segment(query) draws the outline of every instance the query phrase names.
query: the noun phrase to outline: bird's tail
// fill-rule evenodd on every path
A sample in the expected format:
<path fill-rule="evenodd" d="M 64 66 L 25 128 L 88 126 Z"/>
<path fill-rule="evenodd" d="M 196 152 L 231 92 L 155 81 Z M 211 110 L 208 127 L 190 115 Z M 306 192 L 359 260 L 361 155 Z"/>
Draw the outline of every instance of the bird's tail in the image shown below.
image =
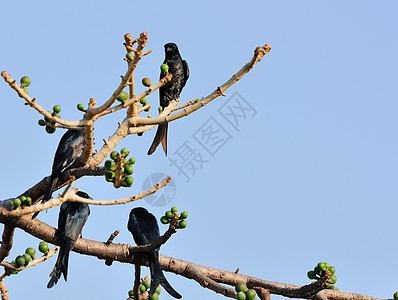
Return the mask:
<path fill-rule="evenodd" d="M 149 258 L 149 263 L 151 276 L 150 297 L 154 294 L 159 284 L 163 286 L 166 291 L 172 296 L 177 299 L 181 299 L 182 297 L 169 283 L 165 277 L 162 270 L 161 266 L 158 261 L 157 256 L 150 259 Z"/>
<path fill-rule="evenodd" d="M 67 281 L 68 262 L 69 258 L 69 254 L 72 247 L 72 241 L 70 238 L 66 237 L 60 249 L 58 256 L 57 261 L 52 271 L 49 276 L 52 277 L 47 285 L 47 288 L 52 288 L 58 281 L 61 276 L 62 273 L 64 276 L 65 281 Z"/>
<path fill-rule="evenodd" d="M 45 202 L 51 199 L 52 195 L 53 192 L 57 184 L 58 178 L 59 177 L 53 177 L 51 176 L 49 184 L 47 187 L 46 191 L 42 200 L 42 202 Z"/>
<path fill-rule="evenodd" d="M 154 152 L 159 144 L 162 143 L 162 146 L 166 156 L 167 156 L 167 137 L 168 127 L 168 123 L 164 123 L 166 124 L 161 124 L 158 126 L 156 134 L 152 144 L 147 154 L 150 155 Z"/>
<path fill-rule="evenodd" d="M 42 204 L 43 203 L 51 199 L 52 195 L 53 192 L 57 184 L 58 178 L 59 177 L 52 177 L 51 175 L 50 181 L 45 192 L 44 196 L 42 200 Z M 35 212 L 32 217 L 32 219 L 35 219 L 40 212 Z"/>

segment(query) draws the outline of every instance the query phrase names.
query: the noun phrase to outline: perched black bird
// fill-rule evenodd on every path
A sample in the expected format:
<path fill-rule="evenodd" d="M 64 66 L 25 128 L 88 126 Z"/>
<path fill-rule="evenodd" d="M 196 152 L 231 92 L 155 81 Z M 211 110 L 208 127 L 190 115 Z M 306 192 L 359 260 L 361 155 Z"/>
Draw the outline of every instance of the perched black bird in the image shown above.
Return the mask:
<path fill-rule="evenodd" d="M 129 217 L 127 228 L 132 233 L 134 240 L 137 245 L 145 245 L 150 244 L 157 240 L 160 236 L 157 221 L 154 215 L 150 213 L 144 208 L 140 207 L 131 210 Z M 165 277 L 158 259 L 159 253 L 159 248 L 146 253 L 149 264 L 151 277 L 150 295 L 151 297 L 160 283 L 170 295 L 180 300 L 182 297 L 178 292 L 174 290 Z"/>
<path fill-rule="evenodd" d="M 169 65 L 169 70 L 168 72 L 172 74 L 172 79 L 167 83 L 159 89 L 160 101 L 160 105 L 163 109 L 168 106 L 171 101 L 179 98 L 181 92 L 185 85 L 187 81 L 189 76 L 189 72 L 188 63 L 181 58 L 177 45 L 173 43 L 168 43 L 164 45 L 165 49 L 165 59 L 163 63 Z M 154 139 L 152 144 L 147 154 L 150 155 L 155 151 L 161 141 L 166 157 L 167 155 L 167 139 L 168 123 L 159 125 Z M 167 75 L 162 70 L 160 74 L 160 79 L 164 78 Z"/>
<path fill-rule="evenodd" d="M 69 129 L 62 137 L 60 141 L 54 157 L 50 182 L 45 193 L 42 201 L 45 202 L 51 199 L 53 191 L 57 184 L 58 179 L 61 173 L 64 169 L 68 167 L 83 153 L 84 145 L 84 132 L 80 130 Z"/>
<path fill-rule="evenodd" d="M 63 273 L 65 281 L 67 281 L 67 277 L 69 253 L 73 248 L 78 237 L 90 213 L 89 205 L 87 204 L 76 202 L 64 202 L 60 207 L 58 222 L 58 228 L 56 233 L 61 242 L 61 244 L 57 260 L 54 268 L 50 274 L 51 279 L 47 285 L 47 289 L 53 287 L 58 281 Z M 77 195 L 84 198 L 91 199 L 87 193 L 78 190 Z"/>

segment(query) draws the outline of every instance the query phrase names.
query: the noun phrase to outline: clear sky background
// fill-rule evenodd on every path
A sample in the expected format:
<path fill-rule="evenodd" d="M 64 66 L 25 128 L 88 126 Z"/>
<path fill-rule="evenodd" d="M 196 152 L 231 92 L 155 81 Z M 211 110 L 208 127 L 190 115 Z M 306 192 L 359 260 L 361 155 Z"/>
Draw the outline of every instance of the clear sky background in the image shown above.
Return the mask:
<path fill-rule="evenodd" d="M 184 1 L 112 1 L 6 1 L 0 8 L 0 69 L 8 72 L 17 80 L 25 74 L 33 79 L 28 93 L 47 109 L 60 103 L 62 117 L 68 120 L 79 120 L 82 114 L 75 108 L 78 103 L 86 103 L 93 96 L 99 104 L 110 97 L 125 72 L 123 35 L 129 31 L 134 38 L 145 30 L 149 36 L 147 47 L 154 52 L 141 60 L 135 78 L 150 77 L 155 83 L 164 57 L 163 45 L 171 41 L 177 43 L 183 58 L 189 62 L 191 76 L 181 96 L 181 102 L 207 96 L 251 59 L 255 47 L 270 43 L 273 49 L 250 73 L 227 91 L 225 98 L 220 98 L 190 116 L 169 124 L 169 157 L 165 158 L 160 148 L 150 158 L 146 154 L 156 130 L 125 139 L 117 148 L 127 147 L 136 159 L 133 188 L 116 190 L 102 178 L 85 178 L 76 182 L 77 186 L 99 200 L 116 199 L 141 192 L 145 178 L 159 172 L 173 176 L 177 192 L 172 202 L 162 207 L 154 207 L 143 200 L 118 207 L 91 207 L 91 214 L 82 234 L 84 238 L 105 241 L 115 229 L 122 230 L 114 242 L 134 244 L 126 226 L 129 211 L 135 206 L 144 206 L 158 217 L 173 205 L 189 212 L 188 228 L 177 233 L 161 250 L 163 254 L 230 271 L 240 268 L 240 272 L 268 280 L 302 285 L 310 283 L 305 274 L 321 260 L 336 266 L 337 286 L 342 290 L 388 299 L 398 290 L 397 229 L 397 81 L 398 26 L 396 1 L 246 1 L 221 2 L 207 0 L 191 3 Z M 0 87 L 1 156 L 3 160 L 0 184 L 0 199 L 15 197 L 51 173 L 53 156 L 63 130 L 49 136 L 38 124 L 39 114 L 24 104 L 2 79 Z M 103 260 L 71 253 L 68 282 L 61 281 L 49 291 L 46 287 L 55 258 L 4 280 L 12 299 L 73 299 L 125 299 L 133 284 L 134 266 L 115 262 L 111 267 L 106 267 Z M 185 142 L 207 161 L 188 181 L 169 161 Z M 167 272 L 166 277 L 185 299 L 223 299 L 223 297 L 201 287 L 195 282 Z M 225 144 L 210 155 L 195 138 L 200 129 L 214 120 L 224 129 Z M 235 128 L 219 112 L 227 101 L 233 101 L 239 94 L 253 109 Z M 99 120 L 95 129 L 96 149 L 102 147 L 102 139 L 112 135 L 124 113 Z M 39 241 L 17 230 L 9 260 L 22 253 L 29 246 L 37 247 Z M 42 220 L 56 227 L 59 208 L 39 215 Z M 156 92 L 147 99 L 155 106 L 150 115 L 157 115 L 158 96 Z M 163 292 L 160 299 L 173 299 Z"/>

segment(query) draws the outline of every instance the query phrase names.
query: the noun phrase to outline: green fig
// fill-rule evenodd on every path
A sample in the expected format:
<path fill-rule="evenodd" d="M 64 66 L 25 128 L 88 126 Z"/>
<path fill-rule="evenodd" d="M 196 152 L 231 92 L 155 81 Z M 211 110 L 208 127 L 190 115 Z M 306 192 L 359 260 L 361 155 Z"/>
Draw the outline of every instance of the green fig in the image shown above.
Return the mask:
<path fill-rule="evenodd" d="M 28 87 L 31 83 L 31 79 L 27 76 L 23 76 L 20 80 L 21 86 L 26 87 Z"/>
<path fill-rule="evenodd" d="M 162 64 L 161 67 L 161 71 L 164 73 L 168 73 L 169 69 L 169 66 L 166 64 Z"/>

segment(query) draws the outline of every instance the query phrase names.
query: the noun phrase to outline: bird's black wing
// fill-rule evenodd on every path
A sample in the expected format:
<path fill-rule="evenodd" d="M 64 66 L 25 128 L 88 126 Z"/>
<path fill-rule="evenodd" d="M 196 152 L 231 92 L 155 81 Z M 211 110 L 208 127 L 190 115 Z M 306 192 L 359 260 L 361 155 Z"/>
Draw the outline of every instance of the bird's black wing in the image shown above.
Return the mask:
<path fill-rule="evenodd" d="M 57 233 L 58 237 L 62 240 L 64 238 L 65 228 L 66 223 L 68 218 L 66 209 L 64 204 L 68 202 L 64 202 L 60 207 L 59 215 L 58 218 L 58 224 Z"/>
<path fill-rule="evenodd" d="M 183 67 L 184 73 L 184 78 L 181 83 L 182 85 L 182 89 L 185 86 L 187 81 L 189 77 L 189 68 L 188 64 L 186 60 L 182 60 Z"/>
<path fill-rule="evenodd" d="M 89 207 L 87 204 L 76 202 L 64 202 L 61 206 L 58 221 L 57 235 L 61 242 L 61 246 L 56 263 L 50 275 L 51 278 L 46 288 L 52 288 L 58 281 L 63 273 L 65 281 L 67 280 L 68 266 L 69 254 L 73 247 L 90 213 Z M 90 198 L 86 193 L 87 197 L 83 196 L 84 198 Z M 80 193 L 79 196 L 82 196 Z"/>
<path fill-rule="evenodd" d="M 130 217 L 128 223 L 128 229 L 133 235 L 134 240 L 137 245 L 146 245 L 151 243 L 157 240 L 160 236 L 159 229 L 156 218 L 150 213 L 143 208 L 134 208 L 130 213 Z"/>
<path fill-rule="evenodd" d="M 80 131 L 70 129 L 63 135 L 58 145 L 54 158 L 52 169 L 52 175 L 57 175 L 75 159 L 74 155 L 71 155 L 79 149 L 75 149 L 83 140 L 83 133 Z"/>
<path fill-rule="evenodd" d="M 87 220 L 90 213 L 89 207 L 87 204 L 76 202 L 65 202 L 70 204 L 68 208 L 70 212 L 67 214 L 64 231 L 64 236 L 71 239 L 73 242 L 73 246 L 80 234 L 84 225 Z"/>
<path fill-rule="evenodd" d="M 58 145 L 54 158 L 51 177 L 42 201 L 45 202 L 51 198 L 52 194 L 55 189 L 60 175 L 62 171 L 78 158 L 83 153 L 84 147 L 84 132 L 79 130 L 75 130 L 69 129 L 62 137 Z M 34 213 L 33 218 L 35 218 L 38 213 Z"/>

